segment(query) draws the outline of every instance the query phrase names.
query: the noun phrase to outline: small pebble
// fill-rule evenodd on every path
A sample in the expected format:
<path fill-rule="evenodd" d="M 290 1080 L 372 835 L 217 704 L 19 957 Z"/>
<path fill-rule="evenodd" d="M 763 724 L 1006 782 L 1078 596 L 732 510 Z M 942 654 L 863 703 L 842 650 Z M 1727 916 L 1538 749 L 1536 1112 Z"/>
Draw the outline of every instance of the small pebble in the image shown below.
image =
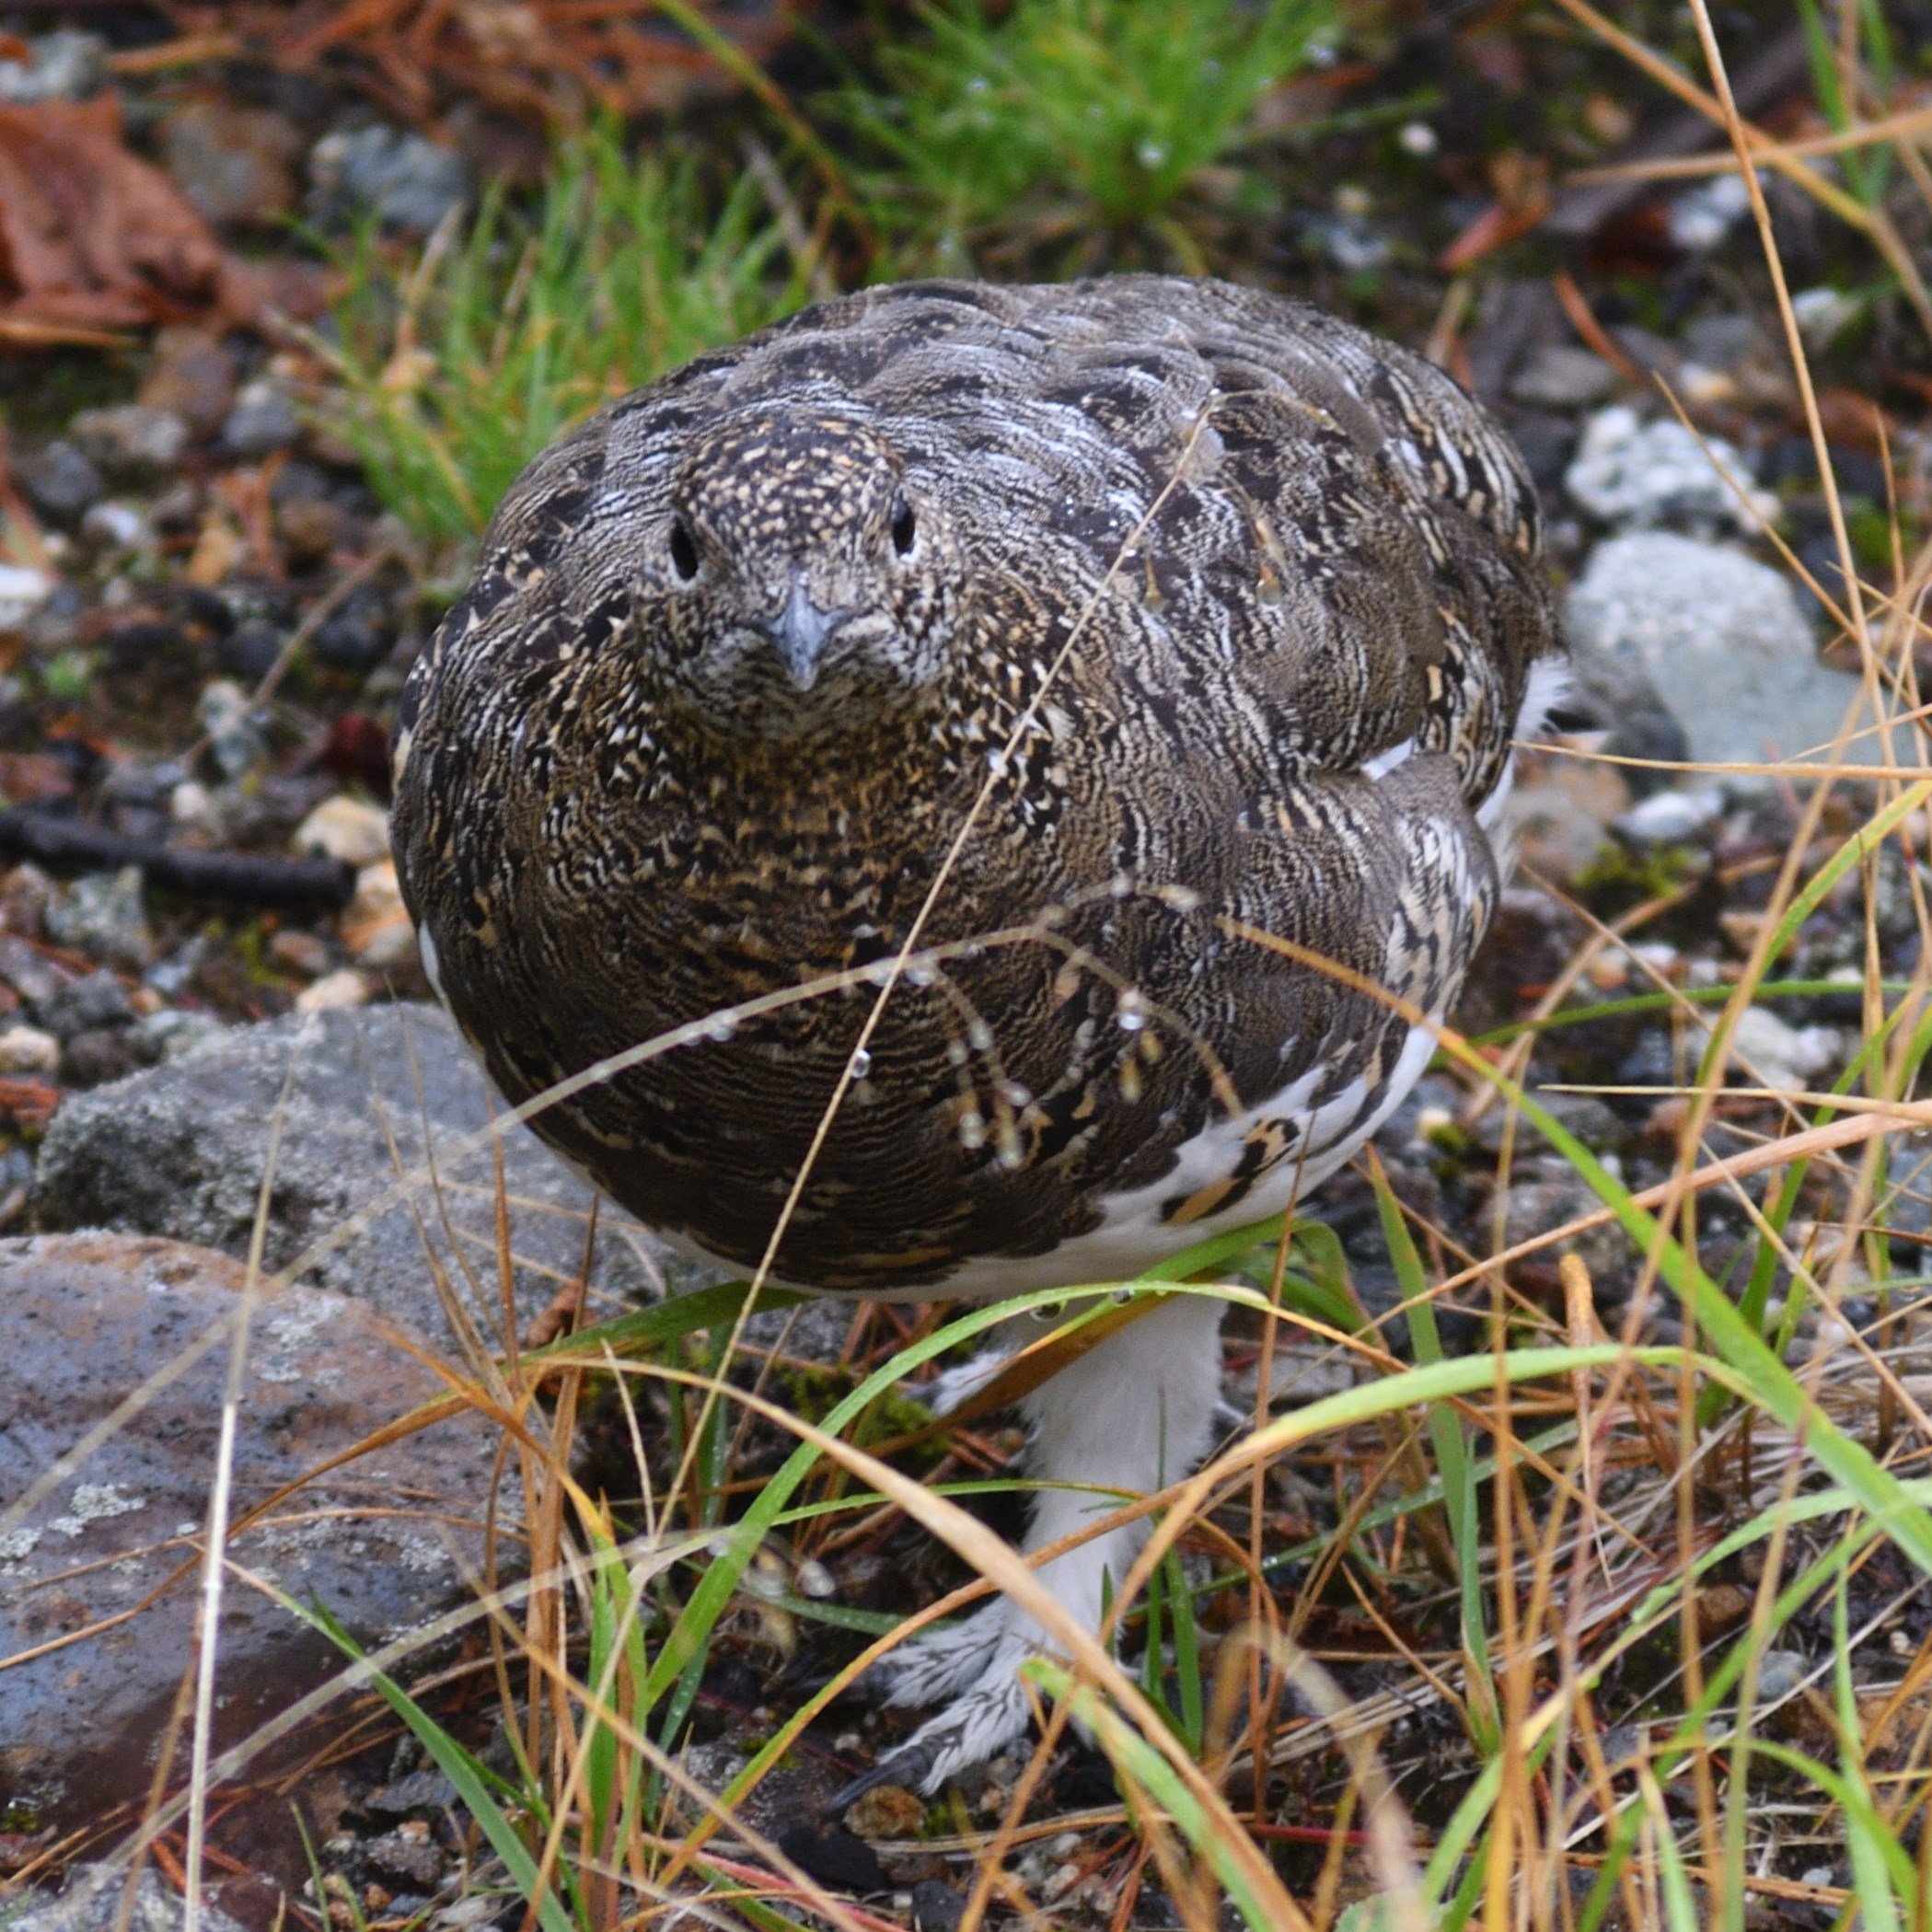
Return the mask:
<path fill-rule="evenodd" d="M 301 424 L 287 399 L 274 384 L 260 379 L 244 386 L 222 427 L 219 443 L 226 453 L 247 459 L 258 459 L 291 446 L 300 439 Z"/>
<path fill-rule="evenodd" d="M 294 1007 L 298 1013 L 307 1013 L 355 1007 L 368 1002 L 372 990 L 371 984 L 364 973 L 353 967 L 346 967 L 320 977 L 295 997 Z"/>
<path fill-rule="evenodd" d="M 1750 206 L 1749 188 L 1740 174 L 1720 174 L 1682 193 L 1670 205 L 1666 218 L 1669 237 L 1680 249 L 1695 253 L 1705 253 L 1718 247 Z"/>
<path fill-rule="evenodd" d="M 460 156 L 417 134 L 380 125 L 329 133 L 317 143 L 309 156 L 312 212 L 324 222 L 344 222 L 365 209 L 386 227 L 425 236 L 469 197 L 469 172 Z"/>
<path fill-rule="evenodd" d="M 964 1920 L 967 1902 L 963 1895 L 939 1880 L 928 1879 L 914 1885 L 909 1899 L 910 1918 L 916 1932 L 955 1932 Z"/>
<path fill-rule="evenodd" d="M 318 936 L 305 930 L 292 929 L 277 932 L 269 943 L 269 955 L 274 963 L 311 979 L 318 978 L 330 970 L 332 961 L 330 948 Z"/>
<path fill-rule="evenodd" d="M 145 913 L 142 876 L 139 867 L 126 866 L 115 872 L 90 873 L 75 880 L 50 901 L 43 915 L 49 935 L 60 944 L 108 965 L 139 971 L 154 961 L 156 948 Z"/>
<path fill-rule="evenodd" d="M 1752 535 L 1778 515 L 1776 497 L 1752 489 L 1756 475 L 1753 460 L 1723 438 L 1698 436 L 1673 418 L 1644 422 L 1633 407 L 1618 404 L 1602 410 L 1591 418 L 1565 480 L 1570 497 L 1602 521 L 1628 529 L 1687 524 L 1732 527 Z M 1733 480 L 1743 493 L 1742 503 L 1730 486 Z"/>
<path fill-rule="evenodd" d="M 151 363 L 137 400 L 151 407 L 170 410 L 184 420 L 193 433 L 203 437 L 217 431 L 235 404 L 235 367 L 218 335 L 202 329 L 176 327 L 161 330 L 156 340 Z M 166 137 L 171 140 L 196 110 L 191 105 L 173 110 L 164 123 Z"/>
<path fill-rule="evenodd" d="M 134 484 L 157 480 L 177 468 L 191 439 L 188 423 L 171 410 L 133 403 L 80 411 L 69 424 L 69 435 L 84 453 L 109 479 Z"/>
<path fill-rule="evenodd" d="M 1041 1897 L 1044 1903 L 1054 1903 L 1067 1895 L 1080 1880 L 1081 1873 L 1078 1864 L 1070 1860 L 1062 1864 L 1047 1876 L 1041 1887 Z"/>
<path fill-rule="evenodd" d="M 342 936 L 355 963 L 377 971 L 404 967 L 417 957 L 415 932 L 403 905 L 393 862 L 387 860 L 363 869 L 358 874 L 354 897 L 342 920 Z"/>
<path fill-rule="evenodd" d="M 1766 1008 L 1752 1006 L 1741 1015 L 1730 1037 L 1734 1059 L 1745 1064 L 1773 1090 L 1787 1092 L 1802 1091 L 1811 1079 L 1838 1062 L 1845 1049 L 1842 1036 L 1836 1029 L 1820 1025 L 1794 1028 Z M 1711 1037 L 1710 1029 L 1700 1023 L 1694 1035 L 1699 1052 Z"/>
<path fill-rule="evenodd" d="M 67 1041 L 61 1052 L 60 1076 L 64 1085 L 87 1089 L 120 1079 L 134 1070 L 137 1060 L 126 1033 L 121 1030 L 100 1029 L 80 1033 Z"/>
<path fill-rule="evenodd" d="M 16 1024 L 0 1033 L 0 1070 L 8 1073 L 52 1073 L 58 1066 L 61 1055 L 60 1042 L 55 1035 L 40 1028 L 26 1024 Z"/>
<path fill-rule="evenodd" d="M 1617 393 L 1624 380 L 1616 369 L 1591 351 L 1573 344 L 1545 343 L 1533 349 L 1510 381 L 1510 393 L 1514 399 L 1552 409 L 1565 410 L 1587 408 L 1602 403 Z"/>
<path fill-rule="evenodd" d="M 0 101 L 9 105 L 29 105 L 55 100 L 81 101 L 98 93 L 110 78 L 106 61 L 110 43 L 99 34 L 63 28 L 26 41 L 27 59 L 10 58 L 0 60 Z"/>
<path fill-rule="evenodd" d="M 1613 821 L 1613 830 L 1630 843 L 1649 849 L 1690 843 L 1709 828 L 1721 816 L 1724 807 L 1723 793 L 1715 790 L 1681 791 L 1672 789 L 1655 792 Z"/>
<path fill-rule="evenodd" d="M 221 817 L 216 799 L 209 787 L 198 781 L 187 780 L 175 786 L 169 793 L 168 806 L 170 818 L 177 826 L 200 831 L 217 839 L 221 836 Z"/>
<path fill-rule="evenodd" d="M 53 592 L 55 580 L 44 572 L 23 566 L 0 565 L 0 631 L 17 631 Z"/>
<path fill-rule="evenodd" d="M 285 638 L 282 631 L 263 619 L 244 619 L 216 643 L 215 657 L 218 667 L 231 677 L 251 685 L 259 683 L 274 667 L 282 654 Z"/>
<path fill-rule="evenodd" d="M 340 792 L 323 802 L 306 816 L 291 839 L 291 851 L 297 855 L 318 855 L 336 859 L 359 870 L 378 864 L 389 854 L 388 814 L 380 807 Z"/>
<path fill-rule="evenodd" d="M 19 480 L 35 509 L 50 522 L 69 528 L 104 495 L 106 487 L 100 473 L 76 444 L 67 438 L 58 438 L 18 464 Z"/>
<path fill-rule="evenodd" d="M 266 747 L 259 726 L 252 717 L 249 699 L 240 686 L 228 679 L 216 679 L 205 686 L 197 700 L 196 714 L 215 761 L 225 776 L 232 780 L 244 777 L 266 758 Z"/>
<path fill-rule="evenodd" d="M 136 1017 L 126 992 L 112 972 L 99 971 L 78 979 L 57 984 L 50 992 L 31 995 L 40 1023 L 63 1043 L 86 1031 L 130 1025 Z"/>
<path fill-rule="evenodd" d="M 380 592 L 371 588 L 353 594 L 316 631 L 309 647 L 316 660 L 330 668 L 352 672 L 365 672 L 382 662 L 391 649 L 392 627 L 388 606 Z"/>
<path fill-rule="evenodd" d="M 106 501 L 94 503 L 81 518 L 80 534 L 89 542 L 103 550 L 126 550 L 138 548 L 147 534 L 148 525 L 139 510 L 124 503 Z"/>
<path fill-rule="evenodd" d="M 128 1032 L 129 1046 L 137 1059 L 145 1064 L 159 1064 L 175 1059 L 227 1031 L 221 1021 L 208 1012 L 179 1009 L 167 1009 L 143 1017 Z"/>

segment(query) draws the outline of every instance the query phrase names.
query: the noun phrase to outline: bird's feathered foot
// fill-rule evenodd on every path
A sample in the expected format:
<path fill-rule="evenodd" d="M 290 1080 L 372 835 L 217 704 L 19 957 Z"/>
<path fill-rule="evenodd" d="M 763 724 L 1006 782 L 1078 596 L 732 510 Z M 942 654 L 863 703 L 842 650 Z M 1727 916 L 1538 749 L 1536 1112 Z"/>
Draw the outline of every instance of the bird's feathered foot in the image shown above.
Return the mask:
<path fill-rule="evenodd" d="M 1113 1512 L 1125 1498 L 1157 1489 L 1187 1475 L 1207 1447 L 1219 1393 L 1221 1301 L 1180 1294 L 1156 1305 L 1076 1359 L 1022 1405 L 1034 1429 L 1028 1469 L 1045 1483 L 1070 1486 L 1040 1492 L 1024 1547 L 1032 1555 Z M 1024 1734 L 1034 1706 L 1019 1670 L 1029 1657 L 1058 1649 L 1037 1620 L 1011 1600 L 1001 1599 L 949 1627 L 908 1642 L 873 1669 L 866 1684 L 890 1707 L 914 1708 L 951 1700 L 904 1744 L 832 1800 L 839 1811 L 878 1784 L 896 1783 L 930 1794 L 953 1775 L 994 1755 Z M 1104 1532 L 1036 1567 L 1040 1584 L 1084 1627 L 1097 1630 L 1107 1591 L 1117 1591 L 1148 1532 L 1144 1519 Z"/>

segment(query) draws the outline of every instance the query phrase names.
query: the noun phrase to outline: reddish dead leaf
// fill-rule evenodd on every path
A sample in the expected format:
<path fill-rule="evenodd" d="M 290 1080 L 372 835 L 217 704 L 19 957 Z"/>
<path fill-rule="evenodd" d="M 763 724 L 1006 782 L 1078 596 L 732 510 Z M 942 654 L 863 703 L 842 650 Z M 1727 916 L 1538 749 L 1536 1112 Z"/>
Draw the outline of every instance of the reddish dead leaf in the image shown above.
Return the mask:
<path fill-rule="evenodd" d="M 153 323 L 209 318 L 227 324 L 254 325 L 279 291 L 268 277 L 226 255 L 202 219 L 161 172 L 130 153 L 122 144 L 118 105 L 110 94 L 85 103 L 52 101 L 0 108 L 0 335 L 25 341 L 130 329 Z"/>
<path fill-rule="evenodd" d="M 331 728 L 318 759 L 320 769 L 341 781 L 360 782 L 378 797 L 388 799 L 390 781 L 389 732 L 379 720 L 365 714 L 351 712 L 340 717 Z"/>
<path fill-rule="evenodd" d="M 75 791 L 75 776 L 67 760 L 47 753 L 0 752 L 0 792 L 9 804 L 17 805 L 42 804 L 72 798 Z"/>
<path fill-rule="evenodd" d="M 630 0 L 230 0 L 228 5 L 175 6 L 171 13 L 189 35 L 218 33 L 238 39 L 284 70 L 307 72 L 326 56 L 342 62 L 344 71 L 390 112 L 428 123 L 455 99 L 474 98 L 519 120 L 545 125 L 596 109 L 625 114 L 664 111 L 735 91 L 739 82 L 715 57 L 656 9 Z M 762 64 L 788 39 L 808 0 L 694 0 L 695 10 L 753 62 Z"/>
<path fill-rule="evenodd" d="M 1493 157 L 1487 168 L 1498 197 L 1462 231 L 1439 258 L 1439 266 L 1447 272 L 1457 272 L 1506 244 L 1530 232 L 1543 221 L 1550 207 L 1548 162 L 1511 148 Z"/>
<path fill-rule="evenodd" d="M 1897 449 L 1899 443 L 1899 425 L 1885 416 L 1876 402 L 1855 390 L 1840 387 L 1824 388 L 1817 398 L 1820 417 L 1829 442 L 1876 456 L 1888 447 Z"/>
<path fill-rule="evenodd" d="M 0 1112 L 8 1115 L 21 1127 L 38 1129 L 45 1127 L 58 1105 L 61 1097 L 58 1090 L 48 1082 L 29 1078 L 0 1078 Z"/>

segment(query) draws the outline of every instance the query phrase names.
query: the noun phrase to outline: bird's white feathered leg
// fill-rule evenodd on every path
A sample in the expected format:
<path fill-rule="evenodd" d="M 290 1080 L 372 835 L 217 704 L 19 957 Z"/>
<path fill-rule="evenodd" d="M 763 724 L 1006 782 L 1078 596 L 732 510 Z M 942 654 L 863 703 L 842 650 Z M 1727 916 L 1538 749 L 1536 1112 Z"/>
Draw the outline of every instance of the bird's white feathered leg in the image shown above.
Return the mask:
<path fill-rule="evenodd" d="M 1221 1301 L 1204 1296 L 1178 1295 L 1110 1336 L 1024 1400 L 1023 1409 L 1032 1428 L 1027 1472 L 1044 1484 L 1093 1487 L 1043 1489 L 1035 1498 L 1024 1552 L 1037 1551 L 1119 1508 L 1119 1498 L 1154 1491 L 1189 1474 L 1210 1442 L 1220 1386 Z M 945 1632 L 902 1647 L 881 1669 L 887 1703 L 908 1707 L 954 1698 L 862 1783 L 898 1780 L 930 1792 L 955 1772 L 986 1759 L 1023 1734 L 1031 1706 L 1016 1672 L 1029 1655 L 1056 1648 L 1033 1617 L 1001 1598 Z M 1105 1590 L 1118 1588 L 1150 1530 L 1144 1519 L 1105 1533 L 1037 1567 L 1040 1581 L 1085 1628 L 1098 1628 Z"/>

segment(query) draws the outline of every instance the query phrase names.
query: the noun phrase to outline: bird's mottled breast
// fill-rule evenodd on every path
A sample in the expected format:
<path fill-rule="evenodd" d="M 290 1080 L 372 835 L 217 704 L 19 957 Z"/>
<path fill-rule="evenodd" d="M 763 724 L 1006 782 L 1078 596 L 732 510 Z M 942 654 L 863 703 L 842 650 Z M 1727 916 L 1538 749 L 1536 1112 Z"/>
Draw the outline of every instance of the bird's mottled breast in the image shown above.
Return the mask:
<path fill-rule="evenodd" d="M 1218 916 L 1253 920 L 1377 978 L 1405 892 L 1395 819 L 1432 814 L 1479 846 L 1469 814 L 1500 775 L 1530 658 L 1547 646 L 1533 502 L 1514 458 L 1445 377 L 1308 309 L 1213 285 L 1126 278 L 1062 290 L 920 284 L 848 298 L 688 366 L 587 422 L 538 459 L 498 513 L 475 581 L 413 671 L 398 718 L 396 838 L 405 897 L 434 944 L 445 994 L 502 1085 L 518 1098 L 635 1041 L 822 975 L 863 971 L 905 943 L 943 862 L 953 869 L 920 934 L 932 960 L 895 999 L 798 1218 L 786 1271 L 839 1285 L 938 1273 L 965 1253 L 1047 1247 L 1093 1220 L 1100 1192 L 1154 1179 L 1229 1093 L 1268 1093 L 1327 1051 L 1371 1053 L 1384 1015 L 1359 996 L 1230 942 Z M 938 629 L 937 670 L 886 703 L 800 705 L 783 731 L 741 730 L 687 703 L 651 576 L 692 449 L 722 422 L 784 423 L 787 410 L 834 426 L 849 412 L 897 466 L 852 515 L 892 520 L 900 487 L 947 571 L 919 607 Z M 550 1131 L 633 1208 L 752 1259 L 864 1016 L 865 987 L 774 1012 L 658 1061 L 551 1117 Z M 768 515 L 750 464 L 742 525 L 793 544 L 816 511 L 795 489 Z M 1400 786 L 1377 787 L 1361 768 L 1412 744 L 1424 755 Z"/>

